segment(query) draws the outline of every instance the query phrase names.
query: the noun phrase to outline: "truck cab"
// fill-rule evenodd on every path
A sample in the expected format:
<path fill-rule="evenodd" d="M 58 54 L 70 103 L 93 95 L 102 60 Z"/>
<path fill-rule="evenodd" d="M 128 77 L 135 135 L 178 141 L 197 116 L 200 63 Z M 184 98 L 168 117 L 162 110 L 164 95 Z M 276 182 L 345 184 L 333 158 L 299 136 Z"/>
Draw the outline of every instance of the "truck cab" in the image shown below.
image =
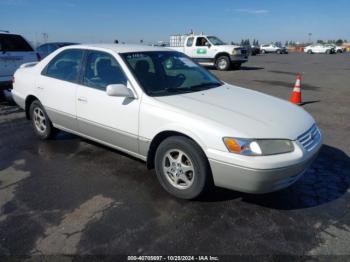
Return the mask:
<path fill-rule="evenodd" d="M 184 53 L 191 58 L 201 64 L 205 66 L 215 66 L 219 70 L 229 70 L 231 67 L 236 69 L 240 68 L 241 64 L 246 62 L 248 59 L 248 53 L 246 49 L 240 46 L 233 45 L 229 45 L 225 43 L 215 36 L 203 35 L 196 35 L 193 34 L 189 35 L 174 35 L 170 37 L 170 48 Z"/>

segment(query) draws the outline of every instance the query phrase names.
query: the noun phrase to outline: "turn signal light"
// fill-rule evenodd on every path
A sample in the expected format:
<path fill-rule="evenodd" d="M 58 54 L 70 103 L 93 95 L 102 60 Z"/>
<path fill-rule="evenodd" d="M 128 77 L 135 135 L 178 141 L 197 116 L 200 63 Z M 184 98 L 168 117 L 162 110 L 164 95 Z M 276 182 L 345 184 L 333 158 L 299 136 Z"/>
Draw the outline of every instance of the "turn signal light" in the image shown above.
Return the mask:
<path fill-rule="evenodd" d="M 225 144 L 229 150 L 231 152 L 240 153 L 241 151 L 241 146 L 235 139 L 227 137 L 223 138 Z"/>

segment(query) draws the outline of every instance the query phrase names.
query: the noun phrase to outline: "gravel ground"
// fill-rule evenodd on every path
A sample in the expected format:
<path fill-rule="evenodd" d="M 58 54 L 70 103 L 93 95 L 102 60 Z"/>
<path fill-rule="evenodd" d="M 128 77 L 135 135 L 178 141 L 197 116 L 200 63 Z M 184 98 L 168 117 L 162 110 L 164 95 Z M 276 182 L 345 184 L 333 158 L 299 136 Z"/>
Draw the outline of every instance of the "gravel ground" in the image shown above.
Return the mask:
<path fill-rule="evenodd" d="M 116 151 L 63 132 L 54 140 L 42 142 L 36 139 L 22 111 L 12 104 L 4 101 L 0 105 L 0 255 L 69 254 L 154 254 L 180 254 L 299 255 L 350 255 L 350 159 L 350 132 L 350 55 L 313 55 L 299 54 L 277 55 L 272 54 L 251 57 L 241 70 L 225 72 L 212 71 L 224 81 L 279 97 L 288 100 L 297 73 L 302 73 L 303 107 L 315 117 L 324 135 L 324 145 L 319 156 L 303 178 L 291 187 L 281 191 L 264 195 L 252 195 L 219 189 L 209 196 L 195 201 L 186 201 L 175 199 L 164 192 L 157 181 L 153 170 L 147 170 L 144 163 Z M 344 256 L 340 260 L 349 258 Z"/>

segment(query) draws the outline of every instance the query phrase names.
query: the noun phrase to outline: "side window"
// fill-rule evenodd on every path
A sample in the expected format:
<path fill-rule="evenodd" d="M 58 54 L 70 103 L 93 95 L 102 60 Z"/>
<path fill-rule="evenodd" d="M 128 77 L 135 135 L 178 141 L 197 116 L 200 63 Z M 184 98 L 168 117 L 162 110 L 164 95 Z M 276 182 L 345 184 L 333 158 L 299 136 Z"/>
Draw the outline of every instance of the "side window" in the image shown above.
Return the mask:
<path fill-rule="evenodd" d="M 208 42 L 206 38 L 204 37 L 197 37 L 196 44 L 196 46 L 206 46 Z"/>
<path fill-rule="evenodd" d="M 60 53 L 55 57 L 51 61 L 46 68 L 42 74 L 50 77 L 55 78 L 66 81 L 73 82 L 77 82 L 81 64 L 82 61 L 83 51 L 78 49 L 72 49 L 70 50 L 66 50 Z"/>
<path fill-rule="evenodd" d="M 186 45 L 187 47 L 191 47 L 193 45 L 194 37 L 189 37 L 191 38 L 188 38 Z"/>
<path fill-rule="evenodd" d="M 85 67 L 83 79 L 83 85 L 101 90 L 106 90 L 106 87 L 111 84 L 122 84 L 127 85 L 127 79 L 122 69 L 118 63 L 110 54 L 96 51 L 93 51 L 88 54 Z"/>

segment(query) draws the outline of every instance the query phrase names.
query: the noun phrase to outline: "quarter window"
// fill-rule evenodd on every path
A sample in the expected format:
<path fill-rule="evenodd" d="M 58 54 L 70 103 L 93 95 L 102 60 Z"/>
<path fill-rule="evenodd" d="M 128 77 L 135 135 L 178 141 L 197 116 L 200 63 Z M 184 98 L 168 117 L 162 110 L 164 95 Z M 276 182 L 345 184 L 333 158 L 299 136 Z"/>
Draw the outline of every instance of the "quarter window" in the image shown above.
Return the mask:
<path fill-rule="evenodd" d="M 83 81 L 83 85 L 101 90 L 106 90 L 106 87 L 111 84 L 122 84 L 127 85 L 127 79 L 122 69 L 117 61 L 109 54 L 102 52 L 96 52 L 94 51 L 89 53 L 86 60 L 86 64 L 84 72 Z"/>
<path fill-rule="evenodd" d="M 78 49 L 72 49 L 70 50 L 66 50 L 58 54 L 48 65 L 43 75 L 54 78 L 66 81 L 73 82 L 77 82 L 78 78 L 83 55 L 83 51 Z"/>
<path fill-rule="evenodd" d="M 192 37 L 188 38 L 186 45 L 187 47 L 191 47 L 193 44 L 194 39 L 195 38 Z"/>

